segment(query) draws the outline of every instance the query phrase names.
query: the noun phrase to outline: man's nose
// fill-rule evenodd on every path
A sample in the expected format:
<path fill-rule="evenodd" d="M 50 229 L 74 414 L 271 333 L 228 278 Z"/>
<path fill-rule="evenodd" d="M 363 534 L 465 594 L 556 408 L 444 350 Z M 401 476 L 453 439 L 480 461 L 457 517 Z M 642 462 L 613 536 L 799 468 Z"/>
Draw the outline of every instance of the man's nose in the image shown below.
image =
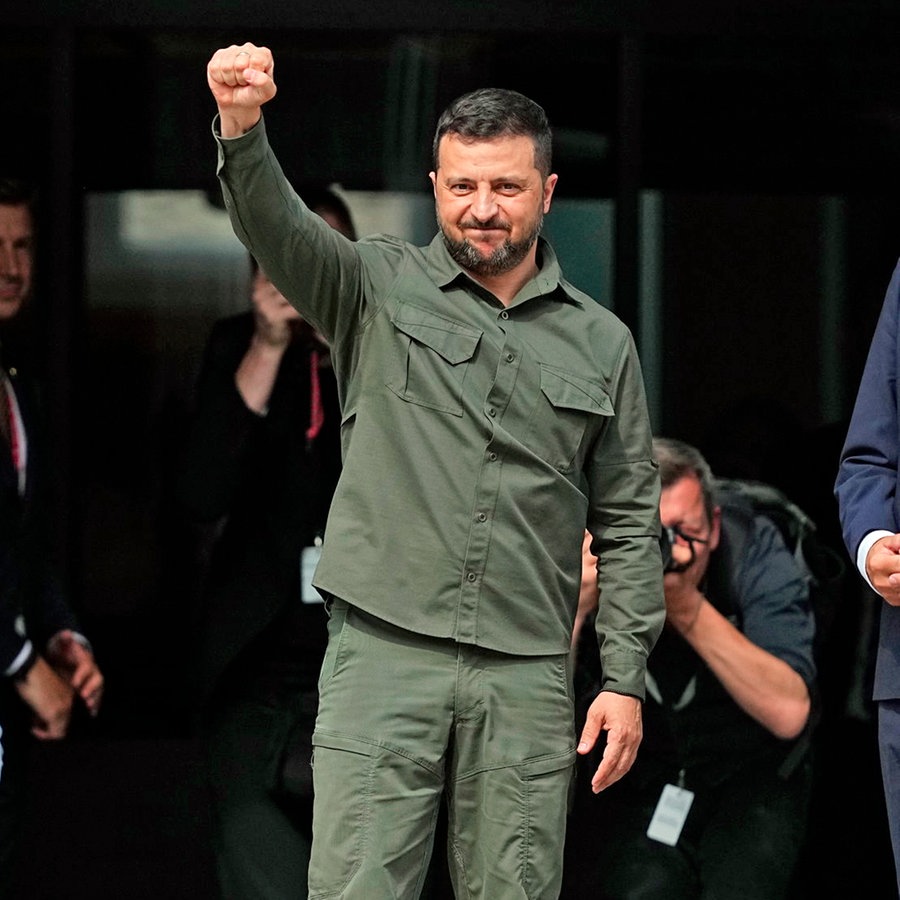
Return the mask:
<path fill-rule="evenodd" d="M 18 275 L 20 270 L 18 255 L 13 247 L 0 240 L 0 274 L 9 277 Z"/>
<path fill-rule="evenodd" d="M 498 209 L 494 192 L 490 187 L 484 187 L 478 189 L 473 199 L 471 209 L 472 215 L 481 222 L 486 222 L 490 220 L 495 216 Z"/>

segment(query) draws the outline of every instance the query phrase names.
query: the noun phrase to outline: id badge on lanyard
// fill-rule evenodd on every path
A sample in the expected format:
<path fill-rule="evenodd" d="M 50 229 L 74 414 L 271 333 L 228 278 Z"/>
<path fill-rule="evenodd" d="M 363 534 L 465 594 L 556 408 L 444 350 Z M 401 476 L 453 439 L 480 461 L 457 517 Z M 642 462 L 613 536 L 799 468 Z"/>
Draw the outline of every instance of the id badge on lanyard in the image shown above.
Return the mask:
<path fill-rule="evenodd" d="M 322 596 L 312 583 L 313 576 L 321 554 L 322 541 L 321 537 L 317 536 L 312 546 L 307 546 L 302 549 L 300 557 L 300 576 L 301 602 L 305 604 L 320 604 L 324 602 Z"/>

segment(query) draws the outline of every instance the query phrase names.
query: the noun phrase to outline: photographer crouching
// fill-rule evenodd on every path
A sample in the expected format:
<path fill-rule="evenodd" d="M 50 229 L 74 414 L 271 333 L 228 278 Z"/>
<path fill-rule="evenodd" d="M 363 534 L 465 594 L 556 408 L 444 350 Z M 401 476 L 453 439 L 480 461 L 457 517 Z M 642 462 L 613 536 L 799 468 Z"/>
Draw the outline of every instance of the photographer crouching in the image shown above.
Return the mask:
<path fill-rule="evenodd" d="M 812 778 L 808 742 L 815 678 L 813 651 L 815 628 L 807 581 L 774 523 L 737 498 L 717 495 L 709 465 L 695 448 L 676 440 L 656 438 L 653 447 L 660 466 L 666 627 L 649 658 L 643 741 L 630 776 L 596 796 L 575 790 L 569 853 L 578 863 L 569 869 L 568 896 L 578 896 L 578 879 L 591 886 L 590 897 L 606 900 L 686 900 L 703 897 L 777 900 L 787 896 L 805 837 Z M 596 658 L 579 651 L 575 690 L 596 676 Z M 590 602 L 590 593 L 583 588 L 581 610 Z M 596 563 L 586 554 L 586 568 Z"/>

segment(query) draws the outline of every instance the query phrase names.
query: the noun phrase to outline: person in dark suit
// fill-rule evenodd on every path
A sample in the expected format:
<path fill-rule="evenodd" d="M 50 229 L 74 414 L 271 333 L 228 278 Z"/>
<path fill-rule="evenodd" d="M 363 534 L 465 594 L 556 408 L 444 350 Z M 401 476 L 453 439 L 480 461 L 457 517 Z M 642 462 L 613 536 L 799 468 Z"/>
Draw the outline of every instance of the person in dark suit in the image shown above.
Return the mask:
<path fill-rule="evenodd" d="M 863 579 L 886 601 L 881 606 L 873 692 L 878 712 L 878 738 L 883 784 L 896 872 L 900 891 L 900 652 L 900 466 L 900 414 L 898 392 L 900 373 L 900 266 L 898 262 L 890 281 L 871 343 L 841 454 L 835 487 L 844 542 Z"/>
<path fill-rule="evenodd" d="M 34 193 L 30 185 L 16 179 L 0 178 L 0 449 L 0 689 L 0 897 L 13 896 L 17 863 L 16 854 L 26 796 L 31 738 L 54 740 L 67 736 L 76 697 L 83 701 L 91 715 L 98 714 L 105 681 L 56 573 L 51 550 L 36 387 L 28 372 L 26 312 L 31 295 L 34 266 Z"/>
<path fill-rule="evenodd" d="M 220 320 L 213 327 L 198 382 L 195 415 L 188 439 L 180 493 L 193 519 L 219 526 L 205 580 L 200 638 L 199 674 L 218 875 L 224 898 L 305 898 L 311 822 L 311 738 L 317 706 L 317 679 L 327 640 L 325 606 L 310 581 L 331 498 L 340 472 L 339 405 L 327 348 L 254 263 L 251 311 Z M 355 238 L 349 211 L 337 193 L 312 189 L 306 195 L 311 208 L 350 238 Z"/>

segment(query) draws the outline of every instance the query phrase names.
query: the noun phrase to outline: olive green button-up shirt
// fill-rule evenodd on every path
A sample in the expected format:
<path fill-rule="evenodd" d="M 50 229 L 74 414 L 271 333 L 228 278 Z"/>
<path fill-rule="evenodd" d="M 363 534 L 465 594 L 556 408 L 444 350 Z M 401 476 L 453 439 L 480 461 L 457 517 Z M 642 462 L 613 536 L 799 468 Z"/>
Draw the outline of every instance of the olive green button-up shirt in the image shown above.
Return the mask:
<path fill-rule="evenodd" d="M 565 281 L 551 247 L 541 239 L 538 250 L 539 272 L 506 308 L 451 259 L 439 235 L 425 248 L 381 234 L 352 243 L 305 207 L 285 180 L 260 124 L 242 137 L 218 140 L 220 180 L 235 232 L 286 297 L 330 341 L 342 408 L 343 471 L 331 508 L 315 585 L 385 620 L 413 631 L 523 656 L 567 653 L 580 586 L 582 534 L 586 526 L 595 537 L 600 590 L 597 624 L 605 688 L 643 698 L 646 658 L 664 623 L 658 511 L 659 483 L 639 362 L 630 332 L 613 314 Z"/>

